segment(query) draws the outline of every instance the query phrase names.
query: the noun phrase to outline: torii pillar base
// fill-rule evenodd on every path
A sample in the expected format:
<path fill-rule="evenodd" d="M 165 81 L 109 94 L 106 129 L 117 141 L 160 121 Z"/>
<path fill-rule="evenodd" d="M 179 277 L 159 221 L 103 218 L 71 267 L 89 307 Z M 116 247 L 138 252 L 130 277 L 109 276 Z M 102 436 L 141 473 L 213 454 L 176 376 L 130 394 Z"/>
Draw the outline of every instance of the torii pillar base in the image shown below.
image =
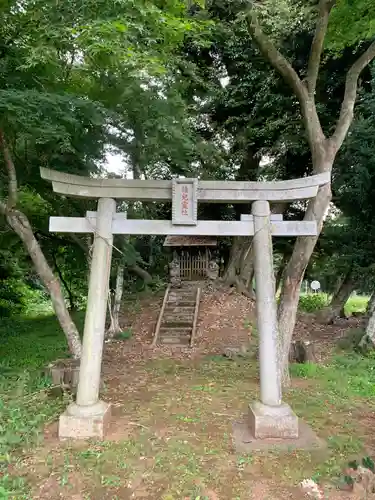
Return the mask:
<path fill-rule="evenodd" d="M 299 434 L 299 425 L 298 418 L 288 404 L 284 404 L 274 407 L 265 405 L 259 402 L 255 402 L 249 406 L 248 422 L 250 431 L 255 439 L 289 439 L 298 438 Z"/>
<path fill-rule="evenodd" d="M 59 422 L 58 436 L 60 440 L 69 439 L 85 439 L 94 438 L 102 440 L 104 439 L 110 423 L 111 417 L 111 408 L 110 404 L 100 401 L 92 406 L 88 407 L 80 406 L 73 402 L 60 417 Z"/>

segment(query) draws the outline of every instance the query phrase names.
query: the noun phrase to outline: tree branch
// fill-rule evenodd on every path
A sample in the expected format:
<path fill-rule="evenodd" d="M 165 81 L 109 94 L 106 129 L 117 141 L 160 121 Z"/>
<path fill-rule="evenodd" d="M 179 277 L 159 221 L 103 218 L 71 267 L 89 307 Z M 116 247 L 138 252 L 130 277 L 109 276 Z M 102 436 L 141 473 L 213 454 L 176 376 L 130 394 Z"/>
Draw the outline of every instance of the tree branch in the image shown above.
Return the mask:
<path fill-rule="evenodd" d="M 248 28 L 248 31 L 251 37 L 257 44 L 259 49 L 264 56 L 283 77 L 292 89 L 294 93 L 301 103 L 305 101 L 307 96 L 307 91 L 301 80 L 292 66 L 282 54 L 278 50 L 271 41 L 264 33 L 259 25 L 255 12 L 252 9 L 246 16 L 246 20 Z"/>
<path fill-rule="evenodd" d="M 16 207 L 18 194 L 17 191 L 17 181 L 16 170 L 7 144 L 3 132 L 0 128 L 0 142 L 3 152 L 5 162 L 8 173 L 9 182 L 8 183 L 8 191 L 7 210 L 10 210 Z"/>
<path fill-rule="evenodd" d="M 375 41 L 368 48 L 357 60 L 348 71 L 346 78 L 344 98 L 341 107 L 339 118 L 334 132 L 329 140 L 336 150 L 340 148 L 345 138 L 354 116 L 354 107 L 357 95 L 358 79 L 363 70 L 375 57 Z"/>
<path fill-rule="evenodd" d="M 326 36 L 329 18 L 330 13 L 335 3 L 335 0 L 320 0 L 319 5 L 319 13 L 314 36 L 311 46 L 306 79 L 309 94 L 312 98 L 314 96 L 318 77 L 325 36 Z"/>

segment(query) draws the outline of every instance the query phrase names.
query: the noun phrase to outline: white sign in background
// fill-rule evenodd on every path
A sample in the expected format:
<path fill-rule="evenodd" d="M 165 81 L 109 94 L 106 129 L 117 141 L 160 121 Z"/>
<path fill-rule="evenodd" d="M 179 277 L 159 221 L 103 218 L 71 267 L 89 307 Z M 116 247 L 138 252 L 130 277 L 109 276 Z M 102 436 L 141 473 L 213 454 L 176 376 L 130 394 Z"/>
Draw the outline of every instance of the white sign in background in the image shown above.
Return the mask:
<path fill-rule="evenodd" d="M 319 290 L 321 287 L 321 285 L 319 281 L 315 280 L 313 281 L 312 281 L 310 285 L 312 290 L 315 291 Z"/>

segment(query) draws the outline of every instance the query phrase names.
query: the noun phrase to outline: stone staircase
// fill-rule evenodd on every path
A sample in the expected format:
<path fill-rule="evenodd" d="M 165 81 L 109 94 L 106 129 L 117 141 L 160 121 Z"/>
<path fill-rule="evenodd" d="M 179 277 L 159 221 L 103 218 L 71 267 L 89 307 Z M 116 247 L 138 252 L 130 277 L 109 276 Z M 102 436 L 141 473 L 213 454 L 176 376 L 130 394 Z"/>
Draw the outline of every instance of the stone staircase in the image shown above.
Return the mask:
<path fill-rule="evenodd" d="M 192 345 L 197 320 L 200 296 L 200 289 L 197 283 L 191 282 L 183 283 L 180 288 L 168 288 L 166 292 L 156 328 L 153 345 L 158 344 L 173 346 L 188 346 Z"/>

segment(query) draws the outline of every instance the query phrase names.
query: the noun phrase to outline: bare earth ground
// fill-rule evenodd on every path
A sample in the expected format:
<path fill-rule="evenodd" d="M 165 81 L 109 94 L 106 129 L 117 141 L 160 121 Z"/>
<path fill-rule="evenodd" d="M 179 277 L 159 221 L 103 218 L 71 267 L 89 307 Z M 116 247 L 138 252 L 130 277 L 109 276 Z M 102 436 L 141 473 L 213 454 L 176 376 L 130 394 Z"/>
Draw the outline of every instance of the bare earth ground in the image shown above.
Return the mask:
<path fill-rule="evenodd" d="M 131 304 L 124 308 L 123 324 L 132 328 L 133 335 L 131 340 L 114 342 L 106 345 L 103 368 L 105 383 L 104 399 L 113 403 L 113 423 L 106 443 L 59 443 L 56 437 L 57 423 L 46 428 L 44 444 L 20 464 L 18 473 L 25 476 L 35 485 L 33 499 L 46 500 L 68 499 L 75 500 L 133 499 L 174 500 L 184 499 L 203 500 L 280 500 L 305 498 L 297 485 L 303 478 L 309 478 L 318 467 L 321 474 L 331 472 L 337 465 L 328 452 L 302 452 L 258 454 L 239 456 L 234 454 L 231 439 L 231 423 L 242 415 L 250 401 L 257 397 L 257 378 L 256 363 L 251 359 L 228 361 L 218 356 L 227 345 L 236 346 L 248 343 L 254 317 L 253 303 L 238 294 L 221 293 L 205 297 L 201 308 L 199 328 L 195 348 L 151 348 L 150 344 L 162 297 L 157 296 L 138 304 Z M 375 443 L 371 435 L 375 415 L 360 405 L 356 409 L 344 401 L 328 400 L 316 381 L 298 379 L 286 398 L 298 414 L 310 424 L 323 439 L 334 440 L 332 447 L 346 458 L 346 444 L 351 434 L 371 448 Z M 309 316 L 298 323 L 297 335 L 318 340 L 320 358 L 324 359 L 338 337 L 344 334 L 344 328 L 324 327 L 311 323 Z M 327 490 L 327 499 L 354 499 L 343 491 Z"/>

